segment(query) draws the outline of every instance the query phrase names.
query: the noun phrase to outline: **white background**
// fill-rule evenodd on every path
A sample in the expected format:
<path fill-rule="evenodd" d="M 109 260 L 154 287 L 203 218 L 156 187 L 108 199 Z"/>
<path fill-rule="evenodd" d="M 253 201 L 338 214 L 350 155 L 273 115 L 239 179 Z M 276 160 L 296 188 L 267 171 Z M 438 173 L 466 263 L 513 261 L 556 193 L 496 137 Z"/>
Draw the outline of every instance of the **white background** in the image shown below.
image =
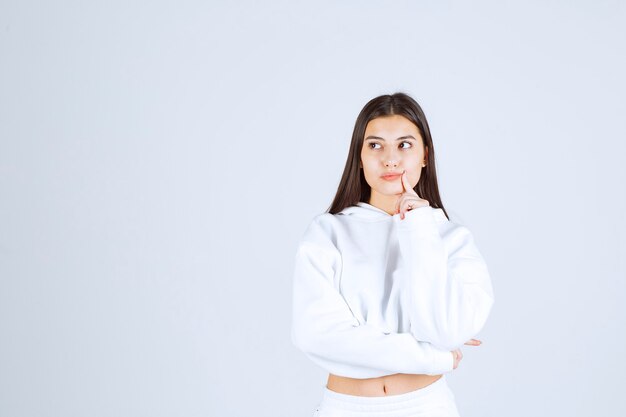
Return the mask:
<path fill-rule="evenodd" d="M 431 127 L 443 201 L 453 220 L 470 227 L 492 273 L 496 302 L 478 347 L 466 346 L 460 367 L 447 376 L 462 416 L 579 416 L 624 415 L 626 253 L 625 140 L 626 6 L 619 1 L 391 1 L 239 2 L 155 1 L 0 1 L 0 416 L 310 416 L 321 395 L 327 374 L 290 344 L 291 276 L 296 245 L 311 217 L 328 209 L 341 176 L 356 115 L 376 95 L 405 91 L 423 106 Z"/>

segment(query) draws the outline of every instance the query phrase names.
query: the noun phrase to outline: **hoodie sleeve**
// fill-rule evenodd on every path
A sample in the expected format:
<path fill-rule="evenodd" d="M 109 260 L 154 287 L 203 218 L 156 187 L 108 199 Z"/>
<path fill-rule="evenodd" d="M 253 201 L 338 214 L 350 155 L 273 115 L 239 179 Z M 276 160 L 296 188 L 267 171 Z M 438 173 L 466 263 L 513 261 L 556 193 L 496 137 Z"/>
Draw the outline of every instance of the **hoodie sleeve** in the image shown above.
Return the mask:
<path fill-rule="evenodd" d="M 410 304 L 408 308 L 411 325 L 411 332 L 419 341 L 428 341 L 440 349 L 455 350 L 477 335 L 486 322 L 494 301 L 494 297 L 490 274 L 469 230 L 462 225 L 454 224 L 446 229 L 443 237 L 436 223 L 434 208 L 429 205 L 406 212 L 404 219 L 394 215 L 397 226 L 400 251 L 407 269 L 406 282 Z"/>
<path fill-rule="evenodd" d="M 453 354 L 449 351 L 438 349 L 427 342 L 419 341 L 410 333 L 386 333 L 375 325 L 359 322 L 336 287 L 341 271 L 341 255 L 315 219 L 310 225 L 297 249 L 293 279 L 292 318 L 291 339 L 293 344 L 315 363 L 329 372 L 336 375 L 354 378 L 371 378 L 398 373 L 423 374 L 435 375 L 451 371 L 453 367 Z"/>

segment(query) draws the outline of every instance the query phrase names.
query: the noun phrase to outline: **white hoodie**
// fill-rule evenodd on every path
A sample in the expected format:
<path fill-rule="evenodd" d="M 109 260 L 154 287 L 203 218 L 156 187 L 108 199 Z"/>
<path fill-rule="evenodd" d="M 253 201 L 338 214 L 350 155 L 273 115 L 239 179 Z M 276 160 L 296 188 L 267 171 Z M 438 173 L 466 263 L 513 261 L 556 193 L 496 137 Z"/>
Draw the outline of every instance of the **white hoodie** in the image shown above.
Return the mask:
<path fill-rule="evenodd" d="M 326 212 L 315 216 L 304 233 L 297 249 L 293 279 L 292 318 L 291 338 L 294 345 L 301 350 L 314 362 L 332 374 L 355 378 L 370 378 L 399 373 L 436 375 L 453 370 L 453 351 L 475 336 L 483 328 L 495 300 L 489 272 L 469 230 L 447 219 L 442 209 L 425 206 L 406 212 L 404 219 L 362 201 L 334 215 Z"/>

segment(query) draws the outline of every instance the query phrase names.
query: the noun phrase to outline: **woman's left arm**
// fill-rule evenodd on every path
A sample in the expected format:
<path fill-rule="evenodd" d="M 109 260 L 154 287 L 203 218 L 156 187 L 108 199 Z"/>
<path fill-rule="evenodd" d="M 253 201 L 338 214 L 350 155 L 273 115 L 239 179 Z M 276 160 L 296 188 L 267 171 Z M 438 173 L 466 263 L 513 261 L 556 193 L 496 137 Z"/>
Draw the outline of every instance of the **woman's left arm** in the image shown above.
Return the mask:
<path fill-rule="evenodd" d="M 400 250 L 406 270 L 406 290 L 408 294 L 411 331 L 417 340 L 429 342 L 438 348 L 453 351 L 477 335 L 486 322 L 494 302 L 493 290 L 489 272 L 484 260 L 475 243 L 472 233 L 464 226 L 456 224 L 448 225 L 442 234 L 435 218 L 435 209 L 430 206 L 424 206 L 406 212 L 404 220 L 395 215 Z"/>

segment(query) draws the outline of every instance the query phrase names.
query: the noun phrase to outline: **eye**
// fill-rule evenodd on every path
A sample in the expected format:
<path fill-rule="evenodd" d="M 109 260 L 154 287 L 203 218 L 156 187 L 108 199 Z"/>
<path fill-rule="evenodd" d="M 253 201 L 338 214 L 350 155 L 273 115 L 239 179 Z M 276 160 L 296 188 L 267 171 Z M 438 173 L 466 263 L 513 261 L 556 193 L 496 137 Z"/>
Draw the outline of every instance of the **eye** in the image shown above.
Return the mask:
<path fill-rule="evenodd" d="M 374 142 L 370 142 L 369 144 L 368 142 L 368 147 L 371 149 L 375 149 L 371 147 L 373 146 L 371 145 L 379 145 L 378 143 Z"/>
<path fill-rule="evenodd" d="M 410 145 L 410 146 L 406 148 L 408 148 L 412 147 L 412 144 L 408 141 L 404 141 L 400 143 L 403 144 L 405 143 Z"/>

